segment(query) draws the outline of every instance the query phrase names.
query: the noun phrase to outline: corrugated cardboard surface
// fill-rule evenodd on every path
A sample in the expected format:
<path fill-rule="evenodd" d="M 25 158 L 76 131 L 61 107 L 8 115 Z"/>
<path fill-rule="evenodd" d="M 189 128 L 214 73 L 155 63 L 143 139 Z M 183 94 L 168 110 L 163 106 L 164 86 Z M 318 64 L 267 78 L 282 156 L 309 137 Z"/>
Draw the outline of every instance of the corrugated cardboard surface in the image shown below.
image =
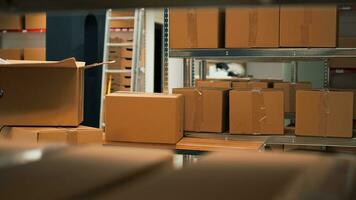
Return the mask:
<path fill-rule="evenodd" d="M 198 79 L 197 81 L 196 79 L 196 87 L 199 88 L 216 88 L 231 89 L 231 84 L 232 84 L 230 80 L 202 80 Z"/>
<path fill-rule="evenodd" d="M 216 89 L 208 88 L 204 88 L 199 89 L 193 88 L 173 88 L 173 93 L 177 94 L 181 94 L 184 96 L 185 104 L 185 115 L 184 113 L 185 124 L 184 131 L 206 132 L 224 132 L 228 127 L 228 90 L 224 89 L 214 88 Z"/>
<path fill-rule="evenodd" d="M 23 28 L 22 18 L 21 15 L 15 14 L 0 14 L 0 30 L 22 30 Z"/>
<path fill-rule="evenodd" d="M 184 116 L 184 99 L 182 95 L 155 94 L 135 93 L 129 93 L 124 92 L 120 93 L 113 93 L 106 96 L 105 103 L 105 123 L 106 141 L 138 142 L 153 143 L 161 143 L 174 144 L 179 141 L 183 135 Z"/>
<path fill-rule="evenodd" d="M 284 102 L 283 91 L 279 90 L 269 89 L 264 90 L 231 90 L 229 98 L 230 98 L 230 134 L 284 134 Z"/>
<path fill-rule="evenodd" d="M 278 89 L 282 89 L 284 93 L 284 98 L 285 112 L 289 113 L 290 112 L 295 112 L 296 96 L 296 92 L 297 90 L 306 89 L 311 89 L 312 87 L 311 83 L 306 82 L 302 83 L 303 82 L 297 83 L 288 83 L 284 82 L 286 83 L 276 83 L 274 84 L 274 88 Z"/>
<path fill-rule="evenodd" d="M 5 94 L 0 98 L 0 124 L 12 126 L 77 126 L 83 121 L 83 74 L 84 70 L 83 66 L 78 66 L 74 59 L 69 59 L 59 62 L 50 62 L 42 63 L 27 61 L 15 61 L 19 64 L 0 65 L 0 87 Z"/>
<path fill-rule="evenodd" d="M 341 175 L 354 170 L 354 163 L 323 156 L 285 153 L 263 153 L 235 151 L 227 152 L 211 153 L 205 156 L 195 164 L 182 170 L 176 170 L 169 173 L 166 173 L 152 179 L 146 179 L 136 183 L 129 187 L 123 188 L 118 187 L 93 199 L 116 199 L 119 197 L 123 199 L 136 200 L 142 199 L 149 200 L 159 200 L 168 199 L 172 200 L 193 199 L 215 200 L 218 199 L 244 199 L 248 200 L 271 199 L 303 199 L 314 195 L 321 196 L 325 195 L 329 196 L 345 194 L 352 191 L 352 186 L 349 190 L 345 185 L 349 184 L 353 185 L 354 176 Z M 291 192 L 295 196 L 288 196 Z M 346 165 L 339 165 L 344 162 Z M 334 179 L 329 179 L 331 175 Z M 335 180 L 344 180 L 339 182 Z"/>
<path fill-rule="evenodd" d="M 296 135 L 330 137 L 352 137 L 353 102 L 353 92 L 336 91 L 300 90 L 295 94 L 297 95 L 296 100 Z"/>
<path fill-rule="evenodd" d="M 24 60 L 29 60 L 42 61 L 46 61 L 46 49 L 44 48 L 25 48 L 24 51 Z"/>
<path fill-rule="evenodd" d="M 23 55 L 22 49 L 0 49 L 0 58 L 4 59 L 17 60 L 21 60 L 22 58 L 22 53 Z"/>
<path fill-rule="evenodd" d="M 84 126 L 77 127 L 69 128 L 63 127 L 5 127 L 1 132 L 2 137 L 9 139 L 15 142 L 34 143 L 53 143 L 76 144 L 95 144 L 93 143 L 101 144 L 102 142 L 103 131 L 100 129 Z"/>
<path fill-rule="evenodd" d="M 288 6 L 281 6 L 280 15 L 280 46 L 283 47 L 336 47 L 337 21 L 337 6 L 294 6 L 296 7 Z"/>
<path fill-rule="evenodd" d="M 46 13 L 33 13 L 31 14 L 26 14 L 25 17 L 25 28 L 28 29 L 46 29 Z"/>
<path fill-rule="evenodd" d="M 197 9 L 170 9 L 169 14 L 169 42 L 170 48 L 176 49 L 181 48 L 216 48 L 223 47 L 223 36 L 222 32 L 223 24 L 223 18 L 222 14 L 218 8 L 199 8 Z"/>
<path fill-rule="evenodd" d="M 270 83 L 266 82 L 258 81 L 250 81 L 246 82 L 232 82 L 232 89 L 261 89 L 268 88 Z"/>
<path fill-rule="evenodd" d="M 226 9 L 225 36 L 225 48 L 239 48 L 262 47 L 279 47 L 279 27 L 280 23 L 279 12 L 279 6 L 275 7 L 252 7 L 230 8 Z"/>
<path fill-rule="evenodd" d="M 155 170 L 163 170 L 172 160 L 172 155 L 171 151 L 154 149 L 145 149 L 122 147 L 95 146 L 72 147 L 52 152 L 50 155 L 42 157 L 39 161 L 27 163 L 13 167 L 2 168 L 1 173 L 0 190 L 3 199 L 91 199 L 92 195 L 109 188 L 108 186 L 125 186 L 133 180 L 139 179 Z M 84 197 L 82 195 L 89 195 Z"/>

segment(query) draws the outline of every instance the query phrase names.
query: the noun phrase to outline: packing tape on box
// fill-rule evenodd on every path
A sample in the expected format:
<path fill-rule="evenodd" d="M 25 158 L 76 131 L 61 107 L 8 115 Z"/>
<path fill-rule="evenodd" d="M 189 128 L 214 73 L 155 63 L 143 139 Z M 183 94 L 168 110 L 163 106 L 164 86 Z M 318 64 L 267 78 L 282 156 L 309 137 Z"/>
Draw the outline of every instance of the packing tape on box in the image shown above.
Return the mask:
<path fill-rule="evenodd" d="M 253 134 L 259 135 L 263 131 L 263 127 L 266 122 L 267 117 L 266 112 L 266 108 L 262 91 L 259 89 L 253 89 L 252 92 L 252 120 Z"/>
<path fill-rule="evenodd" d="M 327 89 L 321 91 L 320 100 L 320 109 L 319 107 L 320 113 L 319 130 L 319 135 L 326 137 L 328 136 L 328 131 L 327 124 L 330 113 L 330 91 Z"/>
<path fill-rule="evenodd" d="M 196 9 L 189 9 L 188 12 L 188 21 L 187 25 L 188 25 L 187 29 L 188 41 L 190 45 L 191 48 L 194 48 L 198 46 L 198 41 L 197 34 L 198 36 L 197 25 L 198 27 L 197 20 L 197 14 Z"/>
<path fill-rule="evenodd" d="M 305 8 L 304 11 L 303 19 L 303 23 L 300 28 L 301 28 L 301 42 L 304 46 L 308 46 L 310 38 L 309 37 L 310 27 L 312 23 L 312 11 L 307 8 Z"/>
<path fill-rule="evenodd" d="M 194 93 L 195 101 L 195 107 L 194 105 L 195 110 L 191 111 L 194 113 L 194 130 L 198 132 L 202 131 L 201 130 L 201 126 L 203 122 L 203 95 L 201 91 L 197 89 L 196 88 Z"/>
<path fill-rule="evenodd" d="M 256 46 L 257 37 L 258 29 L 257 22 L 258 24 L 258 13 L 257 9 L 251 9 L 251 11 L 249 13 L 249 36 L 248 40 L 249 46 Z"/>

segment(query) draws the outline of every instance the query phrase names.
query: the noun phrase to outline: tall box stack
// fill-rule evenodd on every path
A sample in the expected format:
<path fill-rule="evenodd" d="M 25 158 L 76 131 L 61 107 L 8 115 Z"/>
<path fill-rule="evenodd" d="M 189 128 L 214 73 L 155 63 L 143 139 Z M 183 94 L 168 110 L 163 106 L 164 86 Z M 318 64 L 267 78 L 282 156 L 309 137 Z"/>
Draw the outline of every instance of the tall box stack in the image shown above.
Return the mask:
<path fill-rule="evenodd" d="M 280 46 L 283 47 L 336 47 L 337 29 L 337 6 L 322 6 L 281 6 L 280 15 Z"/>
<path fill-rule="evenodd" d="M 39 63 L 35 61 L 15 61 L 10 64 L 0 64 L 0 72 L 0 124 L 11 126 L 77 126 L 83 121 L 83 75 L 85 63 L 75 61 L 75 59 L 69 59 L 59 62 L 49 62 Z"/>
<path fill-rule="evenodd" d="M 130 93 L 122 92 L 118 92 L 107 95 L 105 101 L 105 123 L 106 141 L 122 142 L 131 142 L 154 143 L 173 144 L 177 143 L 183 135 L 183 128 L 184 120 L 183 116 L 184 108 L 184 99 L 182 95 L 176 94 L 171 95 L 165 94 Z"/>
<path fill-rule="evenodd" d="M 25 17 L 25 28 L 30 30 L 37 29 L 46 29 L 46 13 L 33 13 L 29 14 L 26 14 Z"/>
<path fill-rule="evenodd" d="M 279 47 L 279 26 L 280 24 L 279 11 L 280 13 L 279 6 L 275 7 L 252 7 L 230 8 L 226 8 L 226 12 L 225 37 L 225 48 L 239 48 L 268 47 Z"/>
<path fill-rule="evenodd" d="M 283 91 L 279 90 L 271 89 L 264 89 L 260 90 L 231 90 L 229 98 L 230 98 L 230 134 L 276 134 L 280 135 L 284 134 L 284 98 Z"/>
<path fill-rule="evenodd" d="M 24 51 L 24 60 L 28 60 L 41 61 L 46 61 L 46 49 L 44 48 L 25 48 Z"/>
<path fill-rule="evenodd" d="M 331 91 L 309 90 L 299 90 L 296 94 L 296 129 L 295 131 L 296 135 L 305 136 L 335 137 L 352 137 L 353 132 L 352 128 L 353 124 L 353 91 Z"/>
<path fill-rule="evenodd" d="M 169 42 L 170 48 L 174 49 L 189 48 L 218 48 L 223 47 L 224 44 L 222 32 L 223 26 L 223 13 L 217 8 L 193 8 L 191 9 L 170 9 L 169 16 Z"/>
<path fill-rule="evenodd" d="M 181 94 L 184 96 L 185 104 L 185 110 L 184 114 L 185 122 L 184 131 L 201 132 L 216 132 L 218 133 L 226 131 L 228 128 L 228 89 L 218 88 L 173 88 L 173 93 L 177 94 Z"/>
<path fill-rule="evenodd" d="M 0 14 L 0 30 L 22 30 L 23 28 L 22 16 L 17 14 Z"/>
<path fill-rule="evenodd" d="M 282 89 L 284 93 L 284 104 L 285 108 L 284 108 L 286 113 L 293 113 L 295 112 L 296 100 L 296 92 L 297 90 L 308 89 L 312 89 L 312 86 L 310 82 L 306 82 L 292 83 L 285 82 L 281 83 L 276 83 L 274 84 L 274 88 L 278 89 Z"/>

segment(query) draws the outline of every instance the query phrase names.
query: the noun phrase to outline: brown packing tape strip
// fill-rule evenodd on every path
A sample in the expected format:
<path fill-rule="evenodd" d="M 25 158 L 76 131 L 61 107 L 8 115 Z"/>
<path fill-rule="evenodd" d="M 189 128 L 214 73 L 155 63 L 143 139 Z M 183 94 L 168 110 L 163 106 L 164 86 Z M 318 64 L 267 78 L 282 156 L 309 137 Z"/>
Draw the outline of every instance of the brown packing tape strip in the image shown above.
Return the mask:
<path fill-rule="evenodd" d="M 197 34 L 198 36 L 197 25 L 197 14 L 196 9 L 189 9 L 188 12 L 188 16 L 187 31 L 189 46 L 192 48 L 194 48 L 198 46 L 198 39 Z"/>
<path fill-rule="evenodd" d="M 304 8 L 303 20 L 303 24 L 301 26 L 301 42 L 303 46 L 308 46 L 310 42 L 309 39 L 310 41 L 309 35 L 310 31 L 310 27 L 312 23 L 312 11 L 307 8 Z"/>
<path fill-rule="evenodd" d="M 267 116 L 266 115 L 266 109 L 264 101 L 264 99 L 262 91 L 258 89 L 254 89 L 253 91 L 252 89 L 252 120 L 253 130 L 253 134 L 261 134 L 261 133 L 264 129 L 264 125 L 266 121 Z"/>
<path fill-rule="evenodd" d="M 192 111 L 194 116 L 194 130 L 198 132 L 202 131 L 201 130 L 201 128 L 203 121 L 203 94 L 201 90 L 195 89 L 194 93 L 195 101 L 195 110 Z"/>
<path fill-rule="evenodd" d="M 257 37 L 258 29 L 257 22 L 258 24 L 258 13 L 257 9 L 252 9 L 249 13 L 249 38 L 248 42 L 249 46 L 256 46 Z"/>
<path fill-rule="evenodd" d="M 329 135 L 328 132 L 327 124 L 330 112 L 330 101 L 329 99 L 330 95 L 330 91 L 328 90 L 324 90 L 326 91 L 322 91 L 320 97 L 320 112 L 319 131 L 319 135 L 326 137 Z"/>

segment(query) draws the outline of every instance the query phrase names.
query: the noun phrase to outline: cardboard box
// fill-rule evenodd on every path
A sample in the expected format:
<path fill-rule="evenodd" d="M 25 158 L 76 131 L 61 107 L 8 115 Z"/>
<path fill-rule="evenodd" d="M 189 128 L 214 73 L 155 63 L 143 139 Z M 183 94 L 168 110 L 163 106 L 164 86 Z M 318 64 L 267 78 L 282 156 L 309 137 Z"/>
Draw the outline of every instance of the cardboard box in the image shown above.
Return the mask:
<path fill-rule="evenodd" d="M 103 131 L 100 129 L 89 127 L 84 126 L 80 126 L 75 128 L 55 127 L 6 127 L 1 130 L 1 135 L 4 137 L 16 142 L 40 143 L 53 143 L 78 144 L 87 144 L 102 143 Z"/>
<path fill-rule="evenodd" d="M 279 11 L 279 6 L 274 7 L 252 7 L 230 8 L 226 8 L 225 29 L 225 48 L 240 48 L 263 47 L 279 47 L 279 30 L 280 22 Z"/>
<path fill-rule="evenodd" d="M 114 20 L 110 21 L 110 28 L 133 28 L 134 26 L 134 20 Z M 114 10 L 116 11 L 112 11 L 112 17 L 121 17 L 134 16 L 135 14 L 133 10 Z"/>
<path fill-rule="evenodd" d="M 281 6 L 280 15 L 280 46 L 283 47 L 336 47 L 337 29 L 337 6 L 322 6 Z"/>
<path fill-rule="evenodd" d="M 231 89 L 231 84 L 232 84 L 230 80 L 212 80 L 214 79 L 202 80 L 198 79 L 197 81 L 196 79 L 196 87 L 199 88 L 218 88 Z"/>
<path fill-rule="evenodd" d="M 193 88 L 174 88 L 173 91 L 174 94 L 181 94 L 184 96 L 185 104 L 185 112 L 184 116 L 185 124 L 184 129 L 185 131 L 204 132 L 216 132 L 218 133 L 226 131 L 228 127 L 228 89 L 218 88 L 204 88 L 199 89 Z"/>
<path fill-rule="evenodd" d="M 17 14 L 0 14 L 0 30 L 21 30 L 23 29 L 22 16 Z"/>
<path fill-rule="evenodd" d="M 26 14 L 25 17 L 25 28 L 28 29 L 46 29 L 46 13 L 32 13 L 30 14 Z"/>
<path fill-rule="evenodd" d="M 18 158 L 18 154 L 24 157 L 19 160 L 27 162 L 18 162 L 19 159 L 2 168 L 0 173 L 2 182 L 0 190 L 3 199 L 53 199 L 54 197 L 60 199 L 82 199 L 91 198 L 102 192 L 106 190 L 108 185 L 115 186 L 125 186 L 128 180 L 133 181 L 147 176 L 154 172 L 166 170 L 167 166 L 171 166 L 173 156 L 172 151 L 159 149 L 149 149 L 122 147 L 116 146 L 116 147 L 92 145 L 83 145 L 85 146 L 66 148 L 56 147 L 47 149 L 35 148 L 33 150 L 17 152 L 13 157 Z"/>
<path fill-rule="evenodd" d="M 132 58 L 133 53 L 133 49 L 131 48 L 121 48 L 120 53 L 120 57 L 123 58 Z"/>
<path fill-rule="evenodd" d="M 193 9 L 170 9 L 169 14 L 169 42 L 170 48 L 174 49 L 187 48 L 218 48 L 223 47 L 224 43 L 223 38 L 223 13 L 217 8 L 199 8 Z"/>
<path fill-rule="evenodd" d="M 76 62 L 74 58 L 70 58 L 62 61 L 56 62 L 22 61 L 11 61 L 10 64 L 0 64 L 0 89 L 2 92 L 0 99 L 0 124 L 11 126 L 78 126 L 83 120 L 83 76 L 85 67 L 85 63 L 81 62 Z"/>
<path fill-rule="evenodd" d="M 25 48 L 24 51 L 24 60 L 29 60 L 42 61 L 46 61 L 46 49 L 44 48 Z"/>
<path fill-rule="evenodd" d="M 272 83 L 259 81 L 247 81 L 243 82 L 232 82 L 232 89 L 263 89 L 268 88 L 270 87 Z"/>
<path fill-rule="evenodd" d="M 126 85 L 130 86 L 131 84 L 131 73 L 120 73 L 118 74 L 112 74 L 112 84 L 121 85 L 125 86 Z"/>
<path fill-rule="evenodd" d="M 354 94 L 352 92 L 340 91 L 330 91 L 308 90 L 300 90 L 296 92 L 296 129 L 295 131 L 296 135 L 305 136 L 335 137 L 352 137 L 353 109 L 353 98 Z"/>
<path fill-rule="evenodd" d="M 356 58 L 330 58 L 328 61 L 329 67 L 332 68 L 356 68 Z M 339 37 L 338 40 L 338 47 L 341 48 L 356 48 L 356 37 Z"/>
<path fill-rule="evenodd" d="M 175 144 L 183 137 L 183 126 L 184 99 L 182 95 L 155 94 L 139 93 L 118 92 L 107 95 L 105 101 L 105 117 L 106 141 L 131 142 L 158 143 Z"/>
<path fill-rule="evenodd" d="M 274 84 L 274 88 L 278 89 L 282 89 L 284 93 L 284 109 L 286 113 L 295 112 L 296 96 L 296 92 L 297 90 L 306 89 L 312 89 L 312 84 L 309 82 L 290 83 L 285 82 L 283 83 L 276 83 Z"/>
<path fill-rule="evenodd" d="M 129 85 L 120 85 L 119 87 L 119 91 L 130 91 L 131 90 L 131 86 Z"/>
<path fill-rule="evenodd" d="M 20 60 L 22 59 L 22 55 L 23 53 L 22 49 L 0 49 L 0 58 L 3 59 L 16 60 Z"/>
<path fill-rule="evenodd" d="M 279 90 L 271 89 L 267 89 L 263 90 L 231 90 L 229 98 L 230 98 L 230 134 L 276 134 L 280 135 L 284 134 L 284 100 L 283 91 Z"/>

